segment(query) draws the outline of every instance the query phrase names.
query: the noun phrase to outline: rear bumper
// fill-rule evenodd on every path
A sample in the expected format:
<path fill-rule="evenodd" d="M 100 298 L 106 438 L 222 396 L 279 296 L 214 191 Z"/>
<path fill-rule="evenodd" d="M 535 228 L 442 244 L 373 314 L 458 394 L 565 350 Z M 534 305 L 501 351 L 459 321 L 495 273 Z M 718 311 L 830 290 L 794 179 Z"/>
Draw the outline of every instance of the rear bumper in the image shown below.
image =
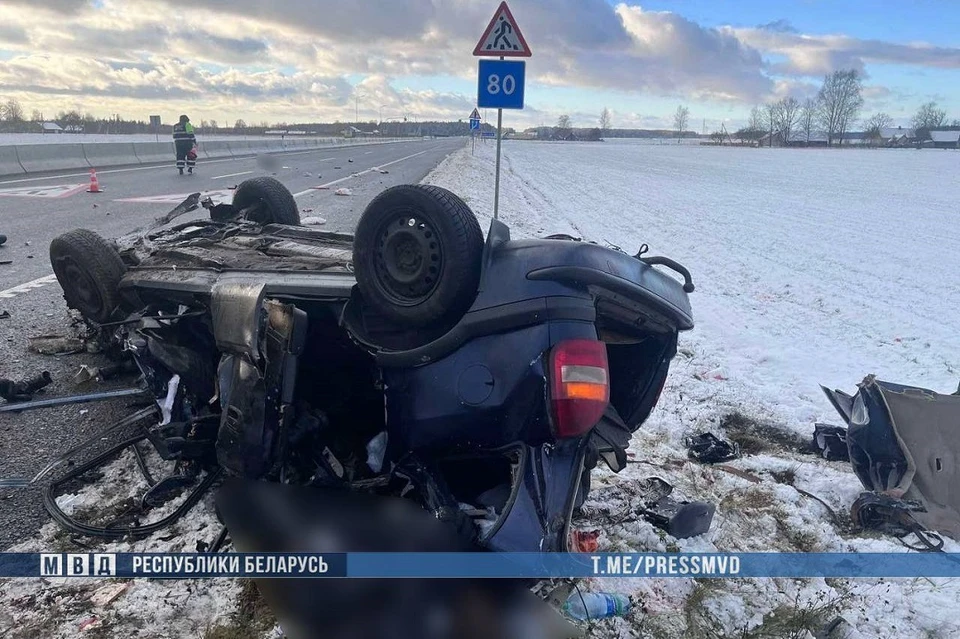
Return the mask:
<path fill-rule="evenodd" d="M 490 550 L 501 552 L 568 552 L 569 526 L 583 468 L 587 439 L 582 438 L 538 446 L 520 445 L 516 447 L 520 459 L 510 497 L 494 526 L 481 536 L 480 543 Z"/>

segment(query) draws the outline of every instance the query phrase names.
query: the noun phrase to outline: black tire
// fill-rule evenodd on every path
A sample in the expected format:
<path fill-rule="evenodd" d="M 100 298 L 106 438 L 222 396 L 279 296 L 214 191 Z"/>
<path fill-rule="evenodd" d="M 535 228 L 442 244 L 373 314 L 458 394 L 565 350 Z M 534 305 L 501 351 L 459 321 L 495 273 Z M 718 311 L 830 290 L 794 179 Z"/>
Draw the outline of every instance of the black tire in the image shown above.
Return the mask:
<path fill-rule="evenodd" d="M 97 323 L 107 322 L 114 318 L 121 303 L 119 288 L 120 281 L 126 271 L 126 267 L 116 249 L 105 239 L 90 230 L 78 229 L 60 235 L 51 242 L 49 251 L 51 264 L 69 307 L 76 309 L 86 318 Z"/>
<path fill-rule="evenodd" d="M 449 324 L 459 319 L 475 299 L 479 285 L 484 239 L 477 218 L 463 200 L 446 189 L 425 185 L 399 185 L 385 190 L 368 205 L 359 222 L 354 239 L 354 267 L 358 286 L 365 303 L 385 317 L 408 327 L 423 327 Z"/>
<path fill-rule="evenodd" d="M 233 206 L 239 210 L 260 203 L 261 207 L 258 212 L 247 217 L 252 221 L 262 224 L 269 224 L 273 223 L 289 225 L 300 225 L 299 209 L 293 196 L 287 188 L 279 181 L 271 177 L 257 177 L 242 182 L 236 189 L 233 199 Z"/>

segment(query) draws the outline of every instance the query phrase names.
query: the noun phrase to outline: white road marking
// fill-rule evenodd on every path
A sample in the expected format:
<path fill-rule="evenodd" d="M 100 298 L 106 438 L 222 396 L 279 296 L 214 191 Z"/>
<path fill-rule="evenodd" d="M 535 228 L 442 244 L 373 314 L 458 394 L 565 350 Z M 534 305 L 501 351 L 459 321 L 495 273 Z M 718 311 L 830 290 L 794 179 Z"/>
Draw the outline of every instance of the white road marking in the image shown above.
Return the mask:
<path fill-rule="evenodd" d="M 2 291 L 0 291 L 0 299 L 10 299 L 16 296 L 37 288 L 41 288 L 47 284 L 57 281 L 55 275 L 51 274 Z"/>
<path fill-rule="evenodd" d="M 386 163 L 361 171 L 333 181 L 322 184 L 316 187 L 312 187 L 303 191 L 293 194 L 295 198 L 311 193 L 321 188 L 329 187 L 354 178 L 359 177 L 365 174 L 376 171 L 384 167 L 393 165 L 423 154 L 428 151 L 423 151 Z"/>
<path fill-rule="evenodd" d="M 365 155 L 373 153 L 371 152 L 373 151 L 368 151 L 363 154 Z"/>
<path fill-rule="evenodd" d="M 5 189 L 0 189 L 0 196 L 7 197 L 55 198 L 63 198 L 80 192 L 88 188 L 89 184 L 68 184 L 64 185 L 34 186 L 17 187 Z"/>
<path fill-rule="evenodd" d="M 179 194 L 164 194 L 160 195 L 118 199 L 113 201 L 120 202 L 159 203 L 171 203 L 176 204 L 181 202 L 191 195 L 191 193 L 183 193 Z M 202 200 L 208 197 L 216 201 L 231 200 L 235 191 L 228 189 L 215 190 L 203 191 L 200 194 L 200 199 Z"/>
<path fill-rule="evenodd" d="M 211 177 L 210 179 L 213 180 L 229 177 L 244 175 L 253 173 L 255 171 L 251 170 L 242 172 L 234 173 L 218 176 Z"/>

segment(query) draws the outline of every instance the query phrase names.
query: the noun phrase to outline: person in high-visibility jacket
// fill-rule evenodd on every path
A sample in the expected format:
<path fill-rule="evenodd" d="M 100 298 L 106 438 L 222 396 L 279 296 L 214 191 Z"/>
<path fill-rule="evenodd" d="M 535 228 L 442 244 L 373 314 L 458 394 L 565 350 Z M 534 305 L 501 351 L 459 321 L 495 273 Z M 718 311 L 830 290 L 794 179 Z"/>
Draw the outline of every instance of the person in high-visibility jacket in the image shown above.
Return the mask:
<path fill-rule="evenodd" d="M 173 128 L 173 135 L 176 151 L 176 161 L 179 172 L 182 176 L 185 166 L 192 175 L 193 170 L 196 165 L 196 153 L 194 149 L 196 145 L 196 140 L 194 128 L 187 115 L 181 115 L 178 122 Z"/>

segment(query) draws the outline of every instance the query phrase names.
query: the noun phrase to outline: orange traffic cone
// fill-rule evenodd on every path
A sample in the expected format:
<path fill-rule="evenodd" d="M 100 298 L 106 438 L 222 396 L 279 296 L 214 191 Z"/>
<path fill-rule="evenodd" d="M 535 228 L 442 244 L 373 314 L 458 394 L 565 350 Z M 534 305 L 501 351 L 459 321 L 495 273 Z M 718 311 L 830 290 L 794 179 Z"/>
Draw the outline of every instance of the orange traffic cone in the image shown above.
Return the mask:
<path fill-rule="evenodd" d="M 103 191 L 100 188 L 97 176 L 95 169 L 90 169 L 90 184 L 87 192 L 92 193 L 99 193 Z"/>

